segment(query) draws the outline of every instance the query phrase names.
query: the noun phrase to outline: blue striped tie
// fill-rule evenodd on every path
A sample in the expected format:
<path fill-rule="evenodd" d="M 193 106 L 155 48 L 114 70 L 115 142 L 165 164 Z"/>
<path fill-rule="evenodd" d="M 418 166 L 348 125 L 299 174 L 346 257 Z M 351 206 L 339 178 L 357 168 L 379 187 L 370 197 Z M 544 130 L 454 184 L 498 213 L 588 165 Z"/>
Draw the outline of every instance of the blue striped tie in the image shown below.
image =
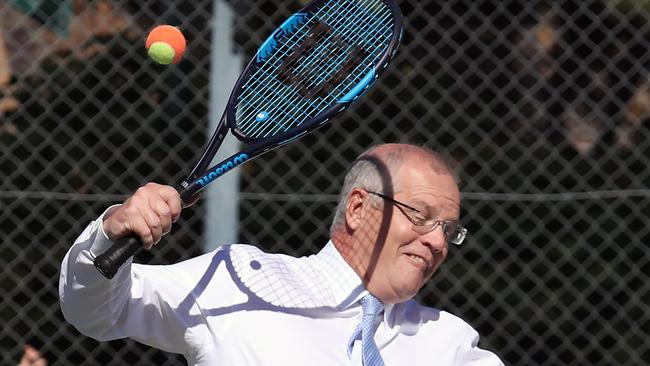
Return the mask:
<path fill-rule="evenodd" d="M 362 343 L 363 366 L 385 366 L 374 338 L 375 332 L 378 324 L 375 321 L 377 315 L 381 313 L 384 307 L 380 300 L 369 294 L 361 299 L 362 310 L 363 312 L 362 320 L 356 327 L 348 344 L 348 355 L 350 358 L 354 342 L 361 337 Z"/>

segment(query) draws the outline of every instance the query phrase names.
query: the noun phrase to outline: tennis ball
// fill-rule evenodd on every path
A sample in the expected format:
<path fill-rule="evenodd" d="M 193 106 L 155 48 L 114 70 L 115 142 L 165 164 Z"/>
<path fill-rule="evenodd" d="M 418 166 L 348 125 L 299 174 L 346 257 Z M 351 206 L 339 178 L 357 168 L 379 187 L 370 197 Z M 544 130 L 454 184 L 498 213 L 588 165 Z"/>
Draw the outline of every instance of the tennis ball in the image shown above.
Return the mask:
<path fill-rule="evenodd" d="M 171 64 L 174 61 L 176 52 L 175 52 L 174 48 L 167 43 L 163 42 L 155 42 L 148 48 L 148 55 L 155 61 L 160 64 L 165 65 Z"/>
<path fill-rule="evenodd" d="M 177 63 L 182 57 L 186 48 L 186 41 L 181 31 L 176 27 L 168 25 L 159 25 L 152 29 L 147 37 L 145 44 L 149 56 L 155 61 L 160 64 L 167 65 L 171 63 Z"/>

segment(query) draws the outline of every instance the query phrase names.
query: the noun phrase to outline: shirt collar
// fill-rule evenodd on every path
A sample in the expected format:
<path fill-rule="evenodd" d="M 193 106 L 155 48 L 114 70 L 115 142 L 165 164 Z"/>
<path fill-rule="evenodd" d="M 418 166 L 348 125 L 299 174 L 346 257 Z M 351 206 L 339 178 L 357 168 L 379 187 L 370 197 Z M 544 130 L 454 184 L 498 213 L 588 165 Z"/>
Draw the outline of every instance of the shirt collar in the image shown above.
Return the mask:
<path fill-rule="evenodd" d="M 264 253 L 258 247 L 247 245 L 231 245 L 229 249 L 233 273 L 241 284 L 250 294 L 269 304 L 283 308 L 307 309 L 312 308 L 329 308 L 353 316 L 361 312 L 360 299 L 368 294 L 361 278 L 345 260 L 330 240 L 317 254 L 306 257 L 297 258 L 285 255 Z M 384 317 L 385 325 L 391 327 L 394 323 L 394 305 L 385 305 Z"/>
<path fill-rule="evenodd" d="M 361 279 L 357 274 L 344 259 L 331 240 L 321 249 L 319 253 L 310 258 L 314 261 L 314 265 L 318 267 L 323 276 L 324 281 L 337 305 L 337 309 L 342 310 L 349 308 L 356 303 L 364 296 L 368 293 L 365 288 Z"/>
<path fill-rule="evenodd" d="M 338 304 L 337 309 L 343 310 L 360 305 L 359 301 L 368 293 L 360 277 L 345 260 L 340 253 L 331 240 L 313 258 L 317 265 L 319 265 L 332 295 Z M 392 328 L 395 323 L 395 315 L 394 311 L 396 304 L 384 304 L 384 323 L 388 328 Z"/>

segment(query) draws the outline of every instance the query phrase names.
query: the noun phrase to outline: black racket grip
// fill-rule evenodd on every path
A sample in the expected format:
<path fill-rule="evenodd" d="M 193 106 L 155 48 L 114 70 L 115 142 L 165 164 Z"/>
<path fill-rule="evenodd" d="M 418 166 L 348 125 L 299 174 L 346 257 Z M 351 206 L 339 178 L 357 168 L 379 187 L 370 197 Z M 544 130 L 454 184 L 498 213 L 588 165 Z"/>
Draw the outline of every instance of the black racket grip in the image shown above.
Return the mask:
<path fill-rule="evenodd" d="M 101 274 L 108 279 L 112 279 L 120 267 L 142 247 L 142 244 L 138 238 L 134 236 L 128 236 L 119 239 L 107 250 L 94 259 L 94 265 Z"/>

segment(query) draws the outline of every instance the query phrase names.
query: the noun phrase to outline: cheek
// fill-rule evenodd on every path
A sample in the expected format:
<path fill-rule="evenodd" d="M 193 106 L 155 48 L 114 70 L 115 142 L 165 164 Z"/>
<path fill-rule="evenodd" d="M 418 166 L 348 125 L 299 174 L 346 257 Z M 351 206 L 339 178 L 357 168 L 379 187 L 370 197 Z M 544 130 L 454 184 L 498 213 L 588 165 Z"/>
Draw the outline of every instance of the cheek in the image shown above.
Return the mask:
<path fill-rule="evenodd" d="M 376 243 L 382 241 L 382 238 L 379 236 L 382 236 L 382 216 L 376 212 L 372 212 L 369 216 L 364 225 L 359 229 L 359 233 L 361 238 L 364 242 L 371 243 L 371 247 Z"/>
<path fill-rule="evenodd" d="M 412 230 L 412 226 L 410 222 L 405 223 L 398 220 L 393 223 L 388 233 L 387 238 L 387 243 L 390 243 L 390 245 L 395 251 L 399 252 L 400 247 L 408 245 L 412 245 L 419 241 L 420 235 Z"/>
<path fill-rule="evenodd" d="M 373 210 L 368 213 L 362 225 L 356 230 L 355 235 L 358 240 L 355 249 L 357 258 L 367 267 L 379 265 L 377 262 L 381 262 L 386 252 L 387 235 L 386 228 L 390 226 L 387 224 L 383 226 L 381 211 Z M 374 260 L 374 264 L 370 263 Z"/>
<path fill-rule="evenodd" d="M 446 249 L 441 252 L 441 253 L 434 255 L 434 264 L 431 269 L 427 272 L 427 276 L 426 280 L 428 281 L 437 271 L 445 260 L 447 254 L 447 250 Z"/>
<path fill-rule="evenodd" d="M 411 229 L 412 224 L 408 220 L 393 213 L 392 215 L 385 214 L 380 211 L 375 211 L 362 232 L 366 237 L 374 250 L 380 249 L 379 257 L 379 261 L 386 266 L 396 261 L 400 253 L 400 248 L 413 243 L 418 240 L 419 235 Z"/>
<path fill-rule="evenodd" d="M 373 210 L 368 217 L 367 223 L 364 229 L 364 234 L 367 238 L 371 238 L 373 242 L 380 244 L 384 243 L 392 237 L 397 225 L 394 219 L 394 215 L 390 215 L 384 211 L 377 210 Z"/>

